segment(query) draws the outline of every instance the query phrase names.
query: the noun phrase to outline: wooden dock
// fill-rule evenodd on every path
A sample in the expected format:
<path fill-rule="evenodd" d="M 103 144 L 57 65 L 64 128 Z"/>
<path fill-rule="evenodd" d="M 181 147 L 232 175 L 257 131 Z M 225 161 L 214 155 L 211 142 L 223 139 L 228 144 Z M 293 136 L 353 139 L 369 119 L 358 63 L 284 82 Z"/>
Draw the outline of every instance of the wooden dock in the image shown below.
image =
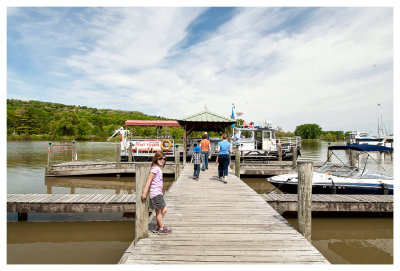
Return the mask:
<path fill-rule="evenodd" d="M 216 176 L 217 170 L 213 163 L 207 171 L 201 171 L 199 181 L 192 180 L 193 168 L 190 164 L 184 168 L 179 178 L 174 182 L 165 196 L 168 212 L 164 219 L 164 224 L 174 231 L 169 235 L 161 235 L 150 233 L 148 238 L 139 240 L 135 247 L 133 242 L 120 260 L 120 264 L 248 264 L 288 263 L 295 264 L 327 264 L 328 262 L 302 235 L 289 225 L 287 221 L 266 203 L 264 199 L 237 177 L 230 173 L 227 184 L 218 181 Z M 149 225 L 150 230 L 155 224 L 154 216 Z"/>
<path fill-rule="evenodd" d="M 271 176 L 284 174 L 288 174 L 297 173 L 297 168 L 293 167 L 293 161 L 268 161 L 264 162 L 240 162 L 240 175 L 257 176 Z M 321 162 L 313 162 L 314 170 L 320 167 L 325 163 Z M 231 164 L 232 169 L 234 169 L 235 164 L 233 161 Z"/>
<path fill-rule="evenodd" d="M 131 174 L 135 174 L 135 164 L 140 162 L 102 162 L 80 161 L 73 161 L 57 164 L 52 165 L 47 168 L 46 167 L 45 176 L 77 176 L 100 175 L 110 175 Z M 167 163 L 164 169 L 164 174 L 174 174 L 175 170 L 175 166 L 174 163 Z"/>
<path fill-rule="evenodd" d="M 393 195 L 344 195 L 334 194 L 336 195 L 328 194 L 314 194 L 312 197 L 312 205 L 311 207 L 313 212 L 368 212 L 393 213 Z M 262 196 L 271 207 L 280 212 L 290 211 L 294 212 L 297 211 L 298 194 L 263 194 Z"/>
<path fill-rule="evenodd" d="M 136 194 L 7 194 L 7 212 L 26 213 L 83 213 L 87 212 L 110 213 L 135 213 Z M 316 194 L 312 196 L 312 212 L 360 212 L 373 213 L 375 212 L 388 213 L 393 213 L 393 195 L 344 195 Z M 297 194 L 264 194 L 259 196 L 278 212 L 297 211 Z"/>
<path fill-rule="evenodd" d="M 135 164 L 144 162 L 109 162 L 87 161 L 73 161 L 53 165 L 46 167 L 45 176 L 53 177 L 58 176 L 79 176 L 102 175 L 112 175 L 131 174 L 135 174 Z M 295 173 L 298 171 L 293 166 L 291 161 L 268 161 L 263 163 L 257 162 L 245 162 L 240 164 L 240 171 L 241 175 L 256 176 L 270 176 L 284 174 Z M 175 166 L 174 162 L 168 161 L 164 169 L 163 173 L 173 175 L 175 172 Z M 314 162 L 314 169 L 322 166 L 323 162 Z M 234 168 L 234 162 L 232 162 L 230 167 Z"/>
<path fill-rule="evenodd" d="M 85 213 L 89 212 L 104 213 L 114 213 L 135 212 L 135 208 L 136 194 L 66 194 L 7 194 L 7 212 L 16 212 L 21 214 L 34 213 Z"/>

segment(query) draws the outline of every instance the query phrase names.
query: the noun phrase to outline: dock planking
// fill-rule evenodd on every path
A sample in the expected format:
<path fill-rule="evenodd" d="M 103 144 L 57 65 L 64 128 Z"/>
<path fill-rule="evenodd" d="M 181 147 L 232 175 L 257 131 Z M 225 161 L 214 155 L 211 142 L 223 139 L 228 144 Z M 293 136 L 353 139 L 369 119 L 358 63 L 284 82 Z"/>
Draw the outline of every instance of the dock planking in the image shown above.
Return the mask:
<path fill-rule="evenodd" d="M 121 259 L 120 264 L 250 264 L 288 263 L 295 264 L 325 264 L 329 262 L 304 237 L 288 224 L 288 222 L 266 203 L 264 199 L 237 177 L 230 173 L 227 184 L 217 181 L 216 167 L 213 163 L 207 171 L 201 171 L 199 181 L 192 180 L 193 168 L 190 164 L 185 167 L 177 181 L 173 183 L 165 197 L 168 211 L 164 219 L 164 224 L 174 231 L 169 235 L 161 235 L 150 233 L 148 238 L 142 239 L 135 245 L 131 244 Z M 156 224 L 155 219 L 153 215 L 148 229 L 151 229 Z"/>
<path fill-rule="evenodd" d="M 312 194 L 312 205 L 311 207 L 313 212 L 357 212 L 380 213 L 393 213 L 393 195 L 370 195 L 324 194 Z M 276 210 L 281 212 L 290 211 L 294 212 L 297 211 L 297 201 L 298 199 L 297 194 L 262 194 L 261 196 Z"/>
<path fill-rule="evenodd" d="M 28 213 L 33 212 L 65 212 L 69 211 L 74 212 L 135 212 L 135 206 L 136 194 L 7 194 L 7 211 L 10 212 Z M 393 212 L 393 195 L 342 195 L 320 194 L 313 194 L 312 210 L 315 212 L 319 211 L 326 212 L 384 212 L 388 213 Z M 297 194 L 262 194 L 261 197 L 277 211 L 297 211 Z M 235 215 L 239 212 L 235 209 L 231 210 L 226 210 L 226 206 L 223 204 L 207 202 L 201 202 L 201 207 L 198 198 L 193 197 L 191 202 L 186 203 L 186 207 L 196 206 L 202 213 L 197 214 L 198 217 L 204 216 L 210 206 L 215 210 L 219 210 L 227 215 Z M 249 208 L 248 214 L 255 214 L 259 211 L 251 209 L 252 205 L 252 197 L 248 200 L 241 200 L 234 196 L 225 196 L 226 199 L 234 201 L 244 207 Z M 242 196 L 252 196 L 252 192 L 248 193 L 243 193 Z M 219 197 L 224 196 L 224 192 L 214 194 Z M 178 210 L 185 207 L 176 206 L 175 209 Z M 104 208 L 100 207 L 104 204 Z"/>
<path fill-rule="evenodd" d="M 135 212 L 135 208 L 136 194 L 71 194 L 7 194 L 7 212 L 28 213 L 46 213 L 50 212 L 55 213 L 75 213 L 98 212 L 100 213 Z"/>

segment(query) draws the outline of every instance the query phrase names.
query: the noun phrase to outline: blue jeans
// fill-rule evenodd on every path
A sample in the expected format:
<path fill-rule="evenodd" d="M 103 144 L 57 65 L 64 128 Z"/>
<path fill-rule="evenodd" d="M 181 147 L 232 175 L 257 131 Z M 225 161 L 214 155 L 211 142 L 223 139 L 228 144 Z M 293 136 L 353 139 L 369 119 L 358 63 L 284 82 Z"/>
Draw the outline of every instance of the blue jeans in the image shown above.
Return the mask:
<path fill-rule="evenodd" d="M 203 157 L 203 164 L 202 168 L 204 169 L 208 169 L 208 162 L 209 152 L 207 151 L 201 151 L 201 153 Z"/>
<path fill-rule="evenodd" d="M 194 177 L 199 178 L 200 168 L 200 164 L 194 164 Z"/>
<path fill-rule="evenodd" d="M 224 155 L 218 155 L 218 177 L 220 178 L 228 175 L 228 168 L 230 161 L 229 155 L 222 154 Z"/>

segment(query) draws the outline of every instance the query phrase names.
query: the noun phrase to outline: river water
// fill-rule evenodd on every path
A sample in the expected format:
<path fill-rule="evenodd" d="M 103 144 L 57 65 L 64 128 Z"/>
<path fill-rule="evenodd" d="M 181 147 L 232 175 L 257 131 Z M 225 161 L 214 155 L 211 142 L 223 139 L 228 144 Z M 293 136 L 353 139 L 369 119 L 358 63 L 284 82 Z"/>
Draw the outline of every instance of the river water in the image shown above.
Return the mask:
<path fill-rule="evenodd" d="M 134 219 L 117 214 L 97 214 L 93 213 L 77 214 L 29 214 L 27 222 L 17 221 L 17 213 L 7 213 L 7 264 L 116 264 L 134 237 Z M 334 217 L 314 217 L 312 221 L 312 243 L 332 264 L 393 264 L 393 217 Z M 7 193 L 96 194 L 134 193 L 135 182 L 134 177 L 45 177 L 44 173 L 47 160 L 47 142 L 36 141 L 32 142 L 7 142 Z M 75 147 L 78 154 L 78 160 L 103 161 L 115 161 L 115 145 L 111 143 L 97 142 L 76 142 Z M 298 160 L 325 161 L 328 143 L 322 142 L 302 143 L 302 155 Z M 241 178 L 259 194 L 268 193 L 273 187 L 263 178 Z M 55 163 L 69 161 L 71 157 L 71 149 L 67 147 L 57 147 L 54 153 Z M 388 157 L 382 165 L 388 174 L 392 174 L 393 170 L 392 160 Z M 332 161 L 348 161 L 348 155 L 342 150 Z M 167 189 L 172 183 L 173 177 L 165 177 L 163 188 Z M 297 229 L 296 218 L 286 218 L 293 227 Z M 374 165 L 368 163 L 368 168 Z"/>

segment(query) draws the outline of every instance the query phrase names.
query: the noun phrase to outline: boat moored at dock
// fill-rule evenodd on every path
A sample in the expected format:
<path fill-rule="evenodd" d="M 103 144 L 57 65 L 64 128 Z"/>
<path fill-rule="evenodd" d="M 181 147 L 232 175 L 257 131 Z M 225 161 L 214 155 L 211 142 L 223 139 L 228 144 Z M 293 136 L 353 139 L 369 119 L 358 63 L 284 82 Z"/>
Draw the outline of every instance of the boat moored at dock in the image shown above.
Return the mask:
<path fill-rule="evenodd" d="M 327 161 L 322 167 L 313 172 L 312 189 L 312 193 L 319 194 L 386 194 L 393 195 L 393 176 L 376 170 L 366 169 L 366 164 L 370 156 L 369 152 L 373 151 L 388 152 L 392 152 L 394 149 L 381 146 L 363 145 L 348 145 L 346 146 L 331 146 L 327 149 L 331 151 L 336 150 L 349 150 L 358 151 L 359 155 L 363 153 L 367 154 L 367 158 L 365 164 L 362 168 L 345 164 L 341 165 L 332 164 Z M 298 178 L 296 174 L 284 174 L 271 177 L 266 179 L 271 183 L 284 192 L 291 193 L 297 193 Z"/>

